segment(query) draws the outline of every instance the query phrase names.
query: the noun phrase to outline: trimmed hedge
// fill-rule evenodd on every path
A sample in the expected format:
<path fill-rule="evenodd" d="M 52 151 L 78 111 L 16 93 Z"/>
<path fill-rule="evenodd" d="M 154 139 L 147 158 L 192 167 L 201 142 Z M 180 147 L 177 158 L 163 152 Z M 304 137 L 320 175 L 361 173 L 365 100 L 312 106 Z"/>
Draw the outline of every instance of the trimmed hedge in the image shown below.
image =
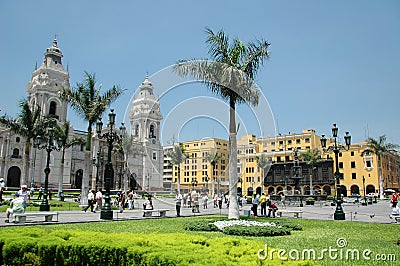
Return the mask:
<path fill-rule="evenodd" d="M 263 243 L 256 241 L 219 237 L 208 239 L 204 236 L 180 234 L 142 234 L 120 233 L 115 234 L 74 230 L 56 230 L 49 233 L 43 229 L 32 228 L 28 231 L 23 228 L 1 230 L 0 240 L 1 260 L 1 265 L 66 265 L 70 266 L 79 265 L 119 265 L 123 266 L 134 265 L 254 265 L 261 264 L 256 252 L 263 248 Z"/>
<path fill-rule="evenodd" d="M 212 232 L 215 231 L 215 232 L 220 230 L 212 223 L 220 220 L 216 219 L 203 219 L 205 220 L 189 221 L 184 225 L 184 229 L 190 231 L 208 231 Z"/>
<path fill-rule="evenodd" d="M 261 237 L 264 236 L 277 236 L 290 235 L 290 229 L 286 228 L 287 227 L 269 226 L 246 226 L 235 225 L 231 226 L 225 227 L 223 232 L 228 235 L 247 236 Z"/>

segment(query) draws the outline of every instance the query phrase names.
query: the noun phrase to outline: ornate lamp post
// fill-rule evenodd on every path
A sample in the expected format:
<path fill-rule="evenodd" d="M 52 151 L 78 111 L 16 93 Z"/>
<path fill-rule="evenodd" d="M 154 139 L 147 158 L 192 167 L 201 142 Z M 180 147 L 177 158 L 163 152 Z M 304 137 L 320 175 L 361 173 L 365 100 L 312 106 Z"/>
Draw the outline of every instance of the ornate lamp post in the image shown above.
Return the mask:
<path fill-rule="evenodd" d="M 321 144 L 325 151 L 330 150 L 334 151 L 335 157 L 335 175 L 334 173 L 336 180 L 336 196 L 337 200 L 336 209 L 334 215 L 334 220 L 345 220 L 345 214 L 342 207 L 342 200 L 340 182 L 340 177 L 338 157 L 340 149 L 347 150 L 351 149 L 350 148 L 351 141 L 351 137 L 348 132 L 344 133 L 347 134 L 344 136 L 346 147 L 341 145 L 337 142 L 338 133 L 338 129 L 335 124 L 333 124 L 332 131 L 332 135 L 334 139 L 334 145 L 327 148 L 326 149 L 326 144 L 327 140 L 324 135 L 322 135 L 321 140 Z"/>
<path fill-rule="evenodd" d="M 303 178 L 301 174 L 301 167 L 299 164 L 298 150 L 296 147 L 293 152 L 294 159 L 293 174 L 290 178 L 294 180 L 295 184 L 295 189 L 294 194 L 298 193 L 300 198 L 300 207 L 303 207 L 302 198 L 301 187 L 300 189 L 299 183 L 300 179 L 302 179 Z"/>
<path fill-rule="evenodd" d="M 97 157 L 93 157 L 92 160 L 93 165 L 96 167 L 96 180 L 95 187 L 96 191 L 98 191 L 99 175 L 99 167 L 102 167 L 103 165 L 103 156 L 101 147 L 97 153 Z"/>
<path fill-rule="evenodd" d="M 57 144 L 54 143 L 54 131 L 53 127 L 48 129 L 48 134 L 47 141 L 46 143 L 42 145 L 43 137 L 39 135 L 36 139 L 35 147 L 39 149 L 45 149 L 47 152 L 46 164 L 46 168 L 44 169 L 45 177 L 45 184 L 43 197 L 42 201 L 40 205 L 40 211 L 48 211 L 50 210 L 50 206 L 48 202 L 48 182 L 50 170 L 49 163 L 50 165 L 50 155 L 52 150 L 60 151 L 60 148 L 62 144 L 60 139 L 57 140 Z"/>
<path fill-rule="evenodd" d="M 96 124 L 96 130 L 97 134 L 100 139 L 106 139 L 108 146 L 107 161 L 104 174 L 105 186 L 105 194 L 104 198 L 105 202 L 101 211 L 100 219 L 113 220 L 113 213 L 111 209 L 110 198 L 110 192 L 111 180 L 114 175 L 114 172 L 111 159 L 111 155 L 113 148 L 113 144 L 115 141 L 120 142 L 122 139 L 122 135 L 118 135 L 116 131 L 112 131 L 115 124 L 115 120 L 116 114 L 114 113 L 114 109 L 111 109 L 109 115 L 109 121 L 108 119 L 109 127 L 109 132 L 101 133 L 103 124 L 100 118 Z M 120 129 L 122 133 L 125 127 L 122 123 Z"/>

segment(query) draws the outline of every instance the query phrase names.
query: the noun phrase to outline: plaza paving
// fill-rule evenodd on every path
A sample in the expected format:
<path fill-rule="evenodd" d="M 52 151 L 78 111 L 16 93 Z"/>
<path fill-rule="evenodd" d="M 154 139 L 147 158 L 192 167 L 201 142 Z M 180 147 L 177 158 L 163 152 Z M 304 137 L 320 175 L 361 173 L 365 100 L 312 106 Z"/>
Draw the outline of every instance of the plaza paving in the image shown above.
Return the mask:
<path fill-rule="evenodd" d="M 358 203 L 344 203 L 343 207 L 346 214 L 346 221 L 370 222 L 377 223 L 394 223 L 394 219 L 390 219 L 390 206 L 388 201 L 381 201 L 375 204 L 364 206 Z M 58 217 L 53 218 L 54 221 L 45 223 L 43 217 L 28 217 L 26 224 L 16 223 L 5 223 L 5 213 L 0 213 L 0 226 L 17 226 L 37 224 L 54 224 L 71 223 L 94 222 L 106 222 L 110 220 L 100 220 L 100 212 L 93 213 L 88 210 L 87 212 L 79 211 L 58 211 Z M 302 219 L 333 220 L 333 216 L 336 206 L 331 206 L 329 202 L 315 202 L 314 206 L 305 205 L 301 208 L 297 202 L 286 206 L 286 210 L 303 210 Z M 124 210 L 123 214 L 118 211 L 113 211 L 113 221 L 122 220 L 152 219 L 156 217 L 143 217 L 142 205 L 145 200 L 136 200 L 134 210 Z M 213 207 L 213 202 L 209 201 L 207 210 L 200 206 L 200 213 L 193 213 L 191 208 L 186 207 L 182 207 L 181 215 L 186 217 L 213 214 L 228 214 L 228 210 L 224 203 L 222 209 Z M 158 197 L 153 200 L 155 209 L 169 209 L 164 219 L 176 216 L 174 199 Z M 246 210 L 250 210 L 250 204 L 246 204 L 240 212 L 243 216 Z M 292 214 L 284 213 L 282 217 L 295 219 Z M 279 209 L 285 209 L 282 205 L 278 203 Z"/>

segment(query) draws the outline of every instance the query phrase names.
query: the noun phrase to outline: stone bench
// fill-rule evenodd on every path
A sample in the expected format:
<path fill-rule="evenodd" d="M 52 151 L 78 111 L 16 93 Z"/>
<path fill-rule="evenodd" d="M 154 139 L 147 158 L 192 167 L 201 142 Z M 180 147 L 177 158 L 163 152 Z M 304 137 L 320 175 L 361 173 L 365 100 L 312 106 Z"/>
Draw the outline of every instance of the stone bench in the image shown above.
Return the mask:
<path fill-rule="evenodd" d="M 302 218 L 302 215 L 303 211 L 299 210 L 278 210 L 277 209 L 276 214 L 278 217 L 282 217 L 283 212 L 284 213 L 293 214 L 295 218 Z"/>
<path fill-rule="evenodd" d="M 25 223 L 26 221 L 26 217 L 44 217 L 45 221 L 46 222 L 50 222 L 53 220 L 53 216 L 57 216 L 57 222 L 58 220 L 58 212 L 27 212 L 23 213 L 19 213 L 13 214 L 14 218 L 14 223 Z"/>
<path fill-rule="evenodd" d="M 166 217 L 166 212 L 169 210 L 165 209 L 157 209 L 159 210 L 151 209 L 146 209 L 144 210 L 143 211 L 143 217 L 149 217 L 153 216 L 154 213 L 158 215 L 160 217 Z"/>

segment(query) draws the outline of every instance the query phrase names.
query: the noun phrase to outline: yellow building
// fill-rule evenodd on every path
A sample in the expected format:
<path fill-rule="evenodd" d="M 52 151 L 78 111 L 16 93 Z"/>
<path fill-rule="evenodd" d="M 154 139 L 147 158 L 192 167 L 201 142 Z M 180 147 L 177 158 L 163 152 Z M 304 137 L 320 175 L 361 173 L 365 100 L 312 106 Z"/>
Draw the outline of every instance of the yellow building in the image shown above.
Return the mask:
<path fill-rule="evenodd" d="M 228 191 L 229 183 L 227 167 L 229 158 L 229 150 L 228 141 L 215 138 L 208 138 L 200 140 L 188 141 L 182 143 L 185 154 L 189 157 L 180 165 L 180 182 L 181 192 L 188 192 L 194 189 L 201 192 L 216 193 L 224 193 Z M 175 189 L 177 188 L 178 178 L 178 167 L 174 166 L 173 172 Z M 210 160 L 215 154 L 217 159 L 215 162 L 214 168 Z"/>

